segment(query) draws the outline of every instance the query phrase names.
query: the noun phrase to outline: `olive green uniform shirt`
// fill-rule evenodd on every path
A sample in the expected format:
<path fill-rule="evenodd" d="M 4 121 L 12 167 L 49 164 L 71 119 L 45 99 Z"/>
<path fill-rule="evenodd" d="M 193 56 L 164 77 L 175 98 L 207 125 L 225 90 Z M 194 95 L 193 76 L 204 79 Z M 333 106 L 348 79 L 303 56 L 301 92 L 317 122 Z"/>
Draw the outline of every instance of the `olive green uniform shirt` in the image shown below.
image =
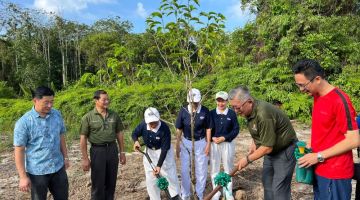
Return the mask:
<path fill-rule="evenodd" d="M 277 108 L 273 105 L 269 103 L 259 100 L 255 100 L 253 109 L 251 115 L 247 119 L 248 124 L 248 128 L 253 139 L 257 147 L 261 146 L 272 147 L 273 149 L 271 154 L 275 154 L 289 146 L 293 142 L 297 140 L 296 134 L 293 128 L 289 119 L 284 112 Z"/>
<path fill-rule="evenodd" d="M 87 136 L 90 143 L 96 144 L 100 144 L 110 142 L 114 142 L 118 133 L 124 129 L 122 122 L 120 118 L 117 113 L 111 110 L 107 109 L 107 114 L 104 119 L 101 114 L 95 108 L 83 116 L 80 129 L 80 134 Z"/>

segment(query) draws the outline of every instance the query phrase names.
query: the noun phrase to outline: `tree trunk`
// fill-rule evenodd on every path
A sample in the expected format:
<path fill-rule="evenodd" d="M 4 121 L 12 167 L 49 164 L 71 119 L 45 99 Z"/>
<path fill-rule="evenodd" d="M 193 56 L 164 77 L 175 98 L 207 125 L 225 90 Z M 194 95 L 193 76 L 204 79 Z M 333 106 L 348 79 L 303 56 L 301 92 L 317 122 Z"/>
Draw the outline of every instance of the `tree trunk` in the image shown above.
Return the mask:
<path fill-rule="evenodd" d="M 4 76 L 5 72 L 5 63 L 3 58 L 1 61 L 1 75 L 0 73 L 1 77 L 0 75 L 0 80 L 3 80 L 4 82 L 5 78 Z"/>
<path fill-rule="evenodd" d="M 50 36 L 48 34 L 47 36 L 47 55 L 48 59 L 47 57 L 48 65 L 48 82 L 50 85 L 51 81 L 51 65 L 50 50 L 50 38 L 49 40 Z"/>

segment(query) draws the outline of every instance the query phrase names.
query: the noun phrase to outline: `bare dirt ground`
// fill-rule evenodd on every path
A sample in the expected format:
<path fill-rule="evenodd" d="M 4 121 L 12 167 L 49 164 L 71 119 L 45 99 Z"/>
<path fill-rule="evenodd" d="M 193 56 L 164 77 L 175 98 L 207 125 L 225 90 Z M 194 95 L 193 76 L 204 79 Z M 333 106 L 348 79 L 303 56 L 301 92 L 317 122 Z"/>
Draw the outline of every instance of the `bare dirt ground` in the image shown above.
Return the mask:
<path fill-rule="evenodd" d="M 147 199 L 144 170 L 142 163 L 142 155 L 138 153 L 127 153 L 127 164 L 119 167 L 116 191 L 116 199 L 123 200 L 140 200 Z M 77 140 L 69 149 L 69 157 L 71 162 L 71 166 L 67 171 L 69 179 L 69 199 L 74 200 L 83 199 L 85 200 L 90 199 L 90 190 L 91 186 L 90 177 L 90 173 L 84 173 L 81 168 L 81 154 Z M 239 173 L 233 179 L 233 184 L 234 196 L 237 191 L 243 192 L 242 199 L 250 199 L 252 200 L 263 199 L 263 190 L 261 180 L 262 159 L 256 161 Z M 30 194 L 18 192 L 18 177 L 15 166 L 13 156 L 13 152 L 5 152 L 0 155 L 0 199 L 22 199 L 30 199 Z M 308 200 L 313 199 L 312 192 L 312 186 L 307 185 L 295 182 L 293 177 L 292 188 L 292 199 L 299 200 Z M 236 158 L 240 158 L 247 152 L 251 139 L 250 135 L 247 130 L 242 130 L 236 139 Z M 306 140 L 310 134 L 310 130 L 307 126 L 296 123 L 293 124 L 300 140 Z M 206 189 L 206 194 L 212 190 L 209 174 Z M 180 161 L 177 159 L 178 173 L 179 179 L 181 180 L 179 167 Z M 50 195 L 48 199 L 52 199 Z"/>

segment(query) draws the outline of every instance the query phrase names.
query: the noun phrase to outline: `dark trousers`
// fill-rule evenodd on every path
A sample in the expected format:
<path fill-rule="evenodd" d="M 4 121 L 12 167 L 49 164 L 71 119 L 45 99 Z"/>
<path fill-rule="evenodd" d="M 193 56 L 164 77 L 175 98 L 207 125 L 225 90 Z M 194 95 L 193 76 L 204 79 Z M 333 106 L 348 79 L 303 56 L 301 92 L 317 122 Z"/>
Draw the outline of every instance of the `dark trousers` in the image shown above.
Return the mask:
<path fill-rule="evenodd" d="M 58 171 L 56 172 L 51 174 L 41 175 L 33 175 L 28 173 L 28 175 L 31 181 L 31 199 L 34 200 L 47 200 L 47 195 L 49 189 L 51 191 L 50 192 L 53 196 L 54 200 L 67 200 L 68 198 L 68 189 L 69 187 L 67 174 L 65 170 L 65 167 L 63 167 Z"/>
<path fill-rule="evenodd" d="M 295 143 L 278 153 L 274 155 L 268 155 L 264 156 L 263 168 L 262 177 L 262 181 L 264 189 L 264 200 L 291 200 L 291 183 L 293 172 L 295 167 L 296 161 L 294 154 L 295 147 Z"/>
<path fill-rule="evenodd" d="M 91 166 L 91 179 L 92 183 L 91 194 L 91 200 L 114 200 L 114 195 L 116 184 L 117 174 L 119 161 L 118 154 L 118 149 L 115 142 L 114 144 L 107 146 L 92 146 L 90 150 Z"/>

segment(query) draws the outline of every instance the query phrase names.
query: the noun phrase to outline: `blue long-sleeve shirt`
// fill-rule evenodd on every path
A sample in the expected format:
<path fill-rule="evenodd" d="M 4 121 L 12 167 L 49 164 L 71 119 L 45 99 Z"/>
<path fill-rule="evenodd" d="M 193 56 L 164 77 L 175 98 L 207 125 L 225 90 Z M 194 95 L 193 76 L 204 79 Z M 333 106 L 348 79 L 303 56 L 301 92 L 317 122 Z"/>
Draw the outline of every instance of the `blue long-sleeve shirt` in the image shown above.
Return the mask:
<path fill-rule="evenodd" d="M 197 110 L 195 117 L 194 132 L 195 140 L 198 140 L 206 137 L 206 129 L 210 129 L 211 127 L 211 122 L 209 110 L 204 106 L 200 105 L 202 106 Z M 191 122 L 191 117 L 189 112 L 189 108 L 183 107 L 181 107 L 180 111 L 177 118 L 176 123 L 175 125 L 177 129 L 182 129 L 185 138 L 190 139 L 191 139 L 191 125 L 190 120 Z"/>

